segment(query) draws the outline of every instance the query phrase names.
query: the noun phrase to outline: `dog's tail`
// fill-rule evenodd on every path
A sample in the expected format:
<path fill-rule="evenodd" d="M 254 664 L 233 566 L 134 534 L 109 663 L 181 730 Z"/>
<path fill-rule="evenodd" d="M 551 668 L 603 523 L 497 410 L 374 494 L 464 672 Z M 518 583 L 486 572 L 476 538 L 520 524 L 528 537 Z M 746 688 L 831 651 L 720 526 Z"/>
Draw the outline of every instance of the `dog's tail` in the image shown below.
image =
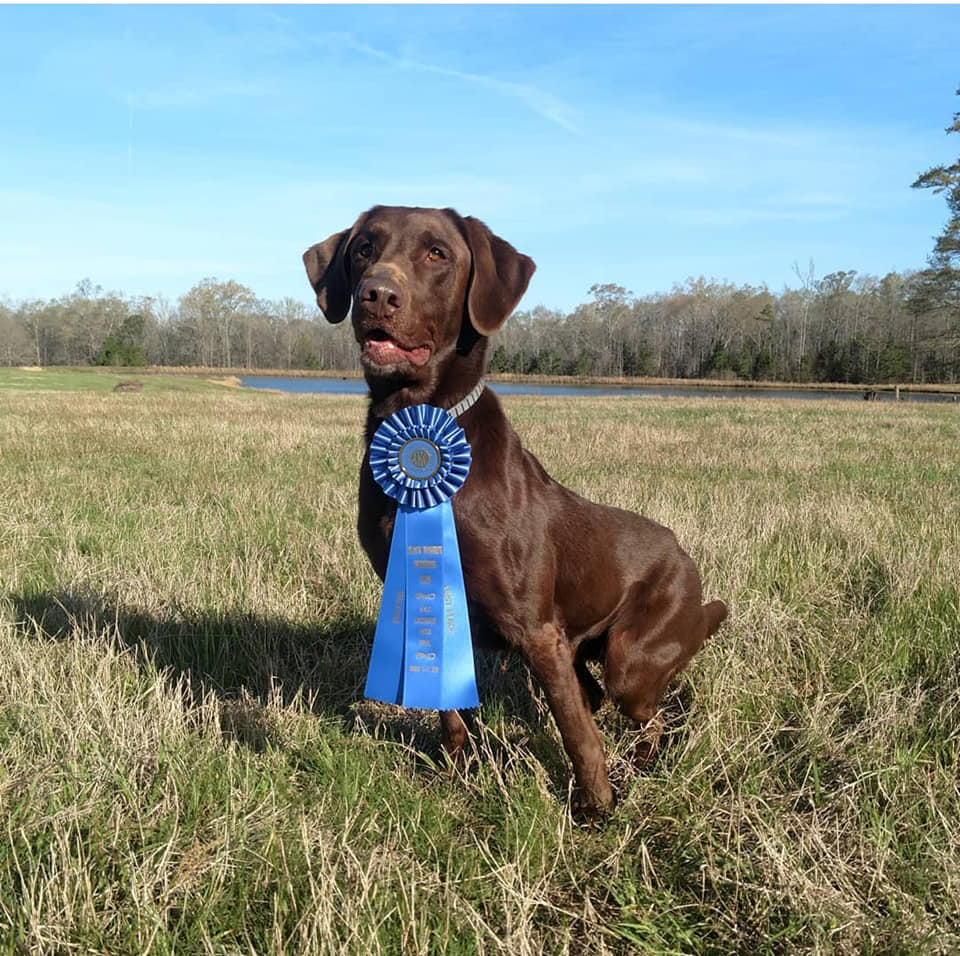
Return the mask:
<path fill-rule="evenodd" d="M 715 600 L 707 604 L 702 607 L 703 619 L 706 626 L 706 634 L 705 639 L 708 638 L 717 630 L 728 615 L 728 609 L 724 602 L 719 600 Z"/>

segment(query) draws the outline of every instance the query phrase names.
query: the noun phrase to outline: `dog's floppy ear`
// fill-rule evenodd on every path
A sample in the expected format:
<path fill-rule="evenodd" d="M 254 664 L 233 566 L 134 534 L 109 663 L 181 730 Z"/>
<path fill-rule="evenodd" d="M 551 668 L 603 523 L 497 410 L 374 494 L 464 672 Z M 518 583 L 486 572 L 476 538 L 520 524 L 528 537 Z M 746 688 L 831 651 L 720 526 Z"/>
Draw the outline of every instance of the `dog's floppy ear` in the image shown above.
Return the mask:
<path fill-rule="evenodd" d="M 339 323 L 344 319 L 350 308 L 350 293 L 344 255 L 351 231 L 347 229 L 331 236 L 327 239 L 309 248 L 303 255 L 303 260 L 309 280 L 316 294 L 317 302 L 329 323 Z"/>
<path fill-rule="evenodd" d="M 463 221 L 472 255 L 472 270 L 467 299 L 467 311 L 472 326 L 482 335 L 489 336 L 498 331 L 521 299 L 536 268 L 532 259 L 520 253 L 509 243 L 492 233 L 484 223 L 472 217 L 464 217 Z"/>

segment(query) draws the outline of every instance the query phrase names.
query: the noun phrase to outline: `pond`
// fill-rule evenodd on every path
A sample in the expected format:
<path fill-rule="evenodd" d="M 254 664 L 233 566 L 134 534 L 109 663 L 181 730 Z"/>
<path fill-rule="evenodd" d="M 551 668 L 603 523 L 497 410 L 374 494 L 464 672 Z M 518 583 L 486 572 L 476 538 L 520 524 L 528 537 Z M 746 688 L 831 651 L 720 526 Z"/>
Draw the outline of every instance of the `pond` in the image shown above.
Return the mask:
<path fill-rule="evenodd" d="M 628 396 L 742 398 L 760 397 L 811 400 L 837 399 L 863 402 L 867 389 L 858 390 L 752 388 L 712 386 L 626 386 L 507 383 L 493 382 L 489 386 L 499 395 L 588 396 L 598 397 L 623 395 Z M 242 376 L 241 387 L 299 393 L 349 394 L 365 395 L 368 387 L 362 378 L 305 377 L 287 376 Z M 901 389 L 901 401 L 957 402 L 957 394 L 939 393 L 907 392 Z M 878 391 L 872 395 L 879 401 L 894 401 L 894 393 Z"/>

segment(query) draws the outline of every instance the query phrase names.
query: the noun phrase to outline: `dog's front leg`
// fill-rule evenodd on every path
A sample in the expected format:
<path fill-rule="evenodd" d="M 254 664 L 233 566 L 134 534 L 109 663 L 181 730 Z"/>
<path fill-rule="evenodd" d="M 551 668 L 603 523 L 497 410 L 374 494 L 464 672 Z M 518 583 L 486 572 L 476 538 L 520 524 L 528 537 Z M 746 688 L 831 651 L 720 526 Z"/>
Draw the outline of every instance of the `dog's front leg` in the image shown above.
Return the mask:
<path fill-rule="evenodd" d="M 455 761 L 461 757 L 469 735 L 466 724 L 458 710 L 442 710 L 440 716 L 443 749 L 450 758 Z"/>
<path fill-rule="evenodd" d="M 575 668 L 574 654 L 555 625 L 547 622 L 537 633 L 530 635 L 525 650 L 530 668 L 543 688 L 563 741 L 565 749 L 572 762 L 577 790 L 574 795 L 574 810 L 587 814 L 610 809 L 613 804 L 613 795 L 607 775 L 602 739 L 591 714 Z"/>

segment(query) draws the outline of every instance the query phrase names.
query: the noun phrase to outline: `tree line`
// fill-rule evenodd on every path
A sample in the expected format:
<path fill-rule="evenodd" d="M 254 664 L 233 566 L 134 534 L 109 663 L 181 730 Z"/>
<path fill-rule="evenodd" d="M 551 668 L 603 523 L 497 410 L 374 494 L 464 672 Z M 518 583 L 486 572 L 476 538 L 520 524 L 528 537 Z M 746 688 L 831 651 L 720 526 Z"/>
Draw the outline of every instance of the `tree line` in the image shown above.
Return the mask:
<path fill-rule="evenodd" d="M 960 374 L 960 354 L 957 315 L 946 308 L 917 309 L 918 273 L 888 273 L 883 279 L 840 270 L 816 280 L 812 264 L 804 274 L 797 270 L 798 286 L 775 294 L 767 288 L 690 278 L 667 292 L 637 298 L 618 284 L 593 285 L 590 300 L 567 315 L 540 308 L 516 315 L 493 343 L 492 370 L 544 374 L 837 382 L 955 382 Z"/>
<path fill-rule="evenodd" d="M 616 283 L 593 285 L 588 300 L 569 312 L 541 307 L 516 312 L 491 342 L 490 371 L 524 374 L 853 382 L 956 382 L 960 376 L 960 310 L 955 302 L 930 295 L 930 271 L 891 273 L 879 278 L 847 270 L 816 277 L 812 263 L 805 272 L 796 267 L 797 285 L 775 293 L 766 288 L 691 277 L 667 291 L 638 297 Z M 295 299 L 265 300 L 237 281 L 202 280 L 173 302 L 163 297 L 128 297 L 82 280 L 72 293 L 55 299 L 0 303 L 0 365 L 73 365 L 241 367 L 251 369 L 357 370 L 360 363 L 348 322 L 330 327 L 315 310 Z"/>
<path fill-rule="evenodd" d="M 79 282 L 72 293 L 55 299 L 0 303 L 0 365 L 39 365 L 185 366 L 290 369 L 354 368 L 356 349 L 343 333 L 330 335 L 315 310 L 290 297 L 274 301 L 257 297 L 253 290 L 236 281 L 210 278 L 198 282 L 175 302 L 163 296 L 125 296 L 118 292 L 106 292 L 87 278 Z"/>

